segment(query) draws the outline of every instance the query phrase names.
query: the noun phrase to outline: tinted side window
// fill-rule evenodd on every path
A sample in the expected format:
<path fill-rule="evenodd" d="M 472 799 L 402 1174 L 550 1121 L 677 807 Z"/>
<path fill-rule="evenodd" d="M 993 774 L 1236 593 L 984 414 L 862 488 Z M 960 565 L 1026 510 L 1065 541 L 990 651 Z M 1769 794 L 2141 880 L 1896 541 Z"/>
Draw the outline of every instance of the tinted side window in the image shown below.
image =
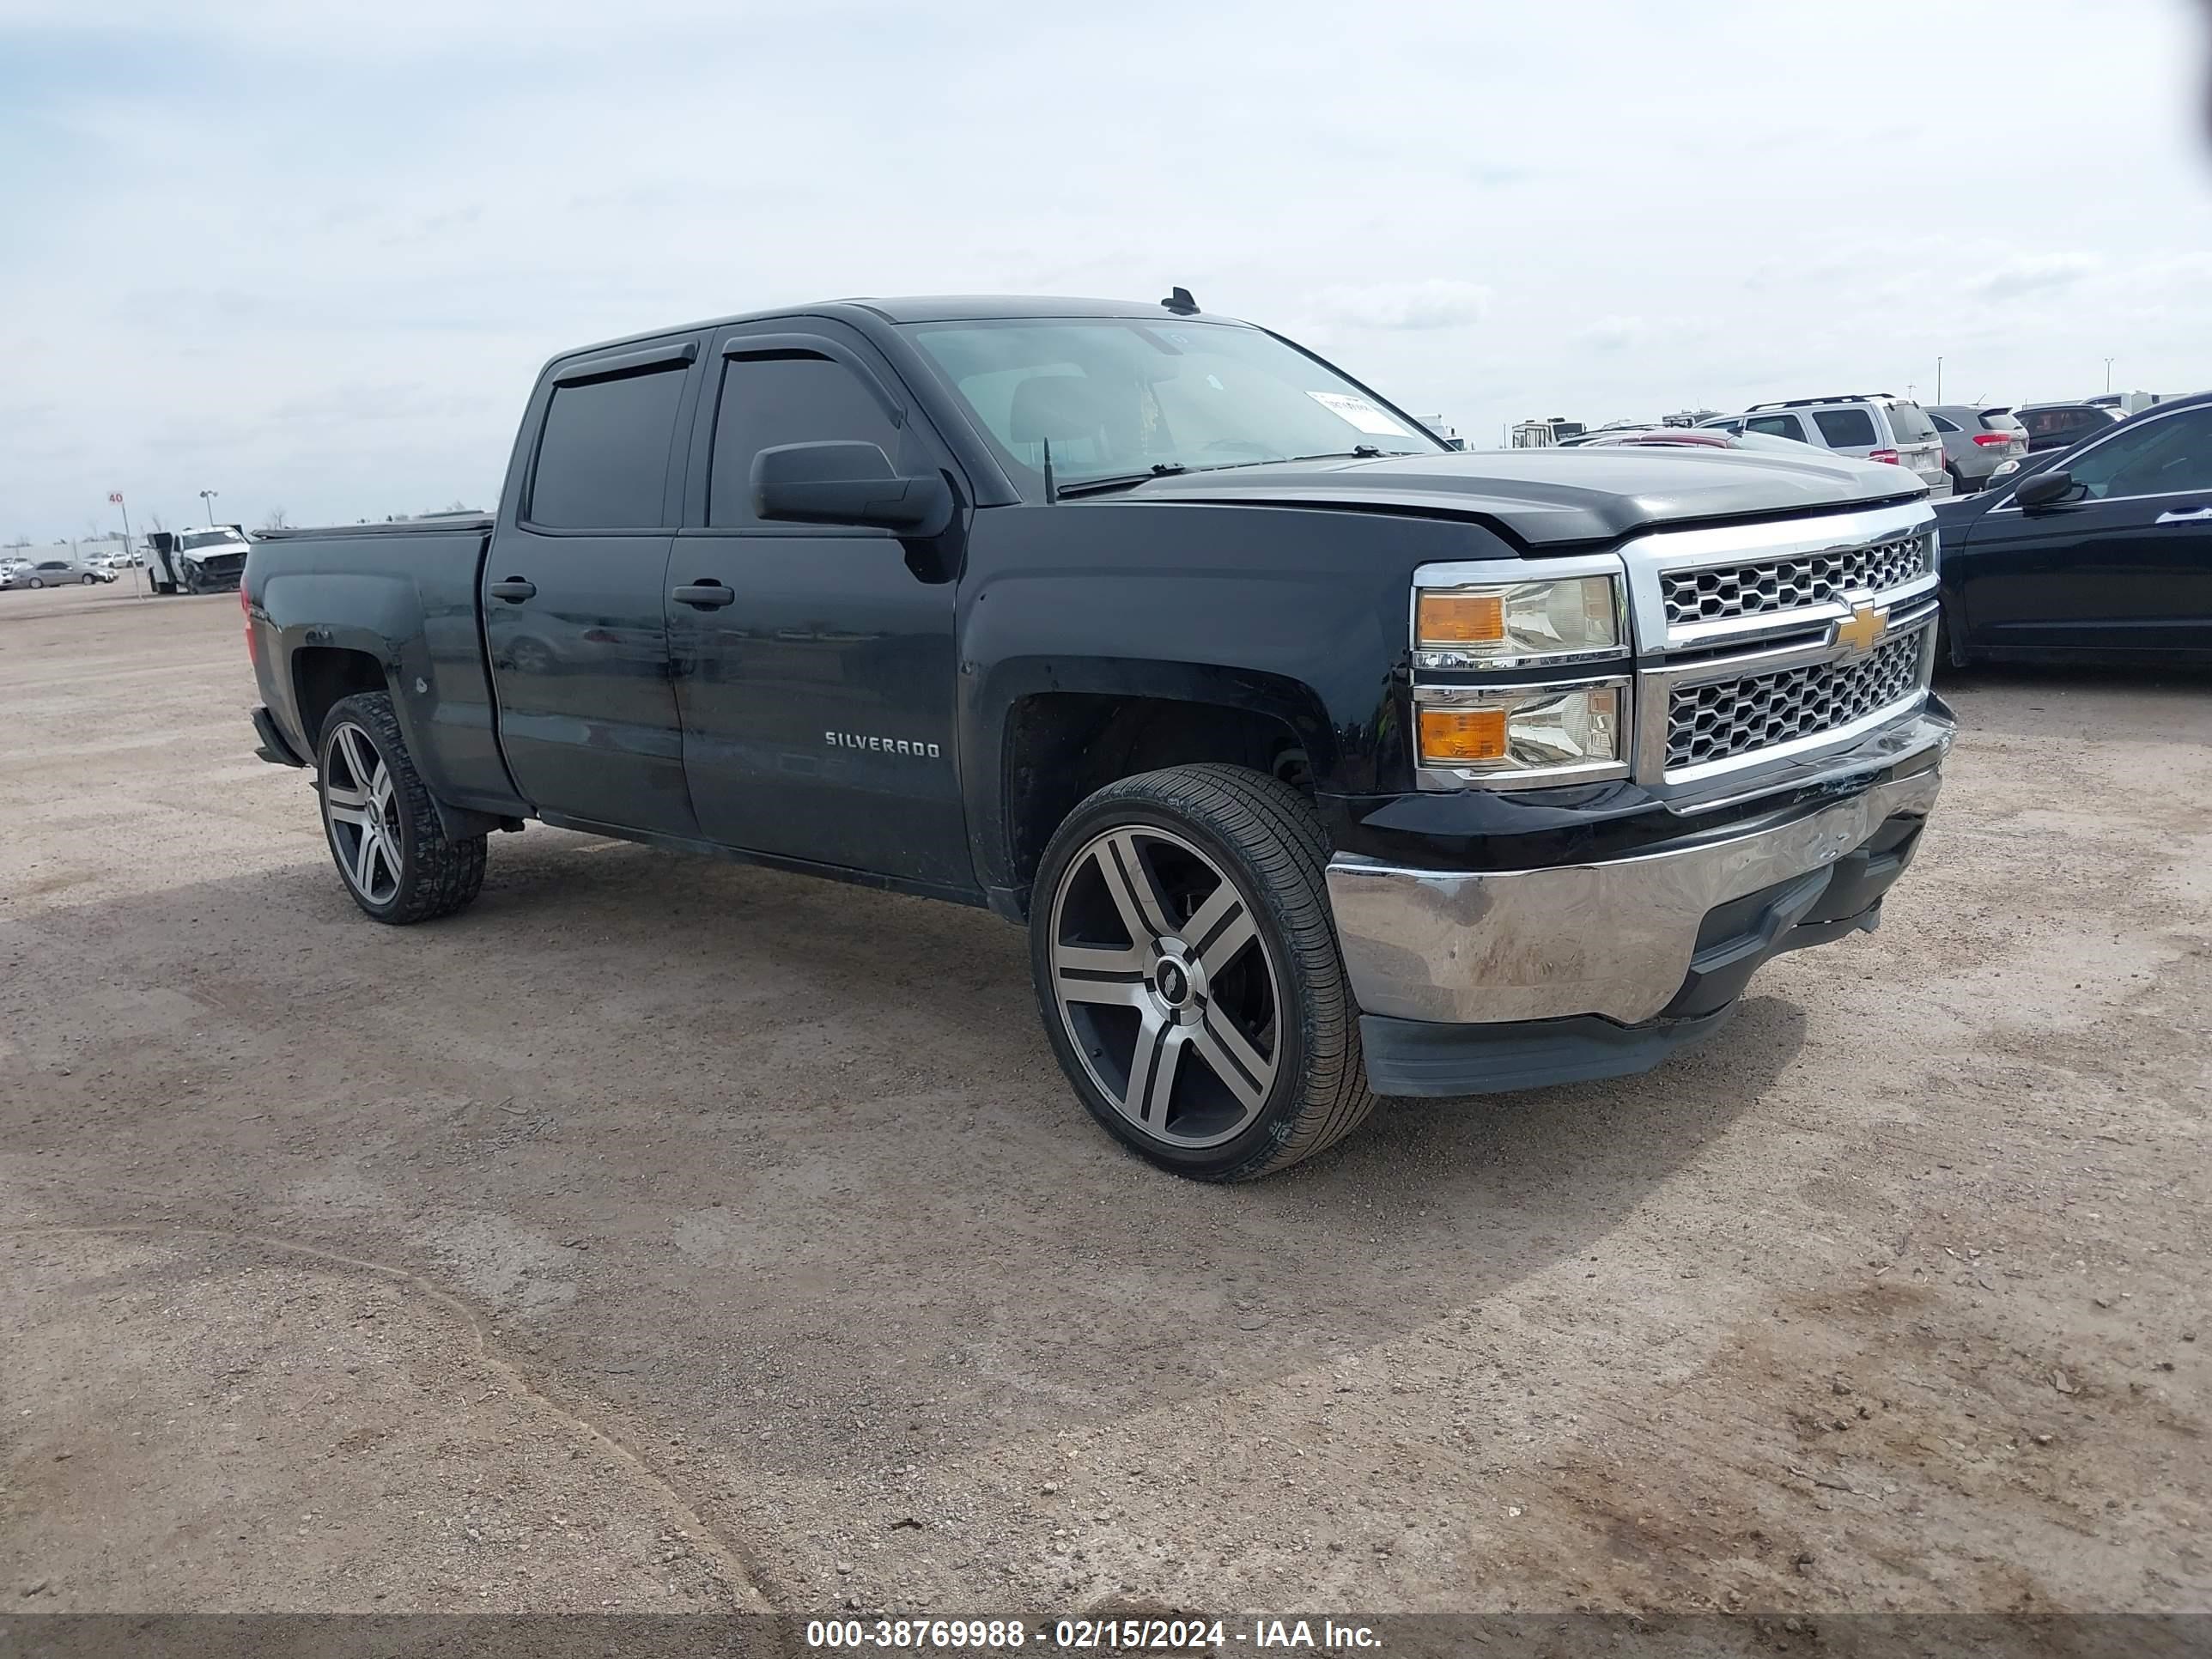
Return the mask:
<path fill-rule="evenodd" d="M 660 528 L 665 522 L 664 495 L 678 401 L 684 386 L 685 366 L 678 364 L 644 374 L 556 387 L 549 406 L 538 449 L 527 519 L 533 523 L 556 528 L 621 530 Z"/>
<path fill-rule="evenodd" d="M 2098 498 L 2212 492 L 2212 409 L 2171 416 L 2118 434 L 2075 461 L 2067 470 L 2091 498 Z"/>
<path fill-rule="evenodd" d="M 2106 422 L 2106 417 L 2085 409 L 2069 407 L 2033 410 L 2022 417 L 2031 434 L 2037 437 L 2063 435 L 2088 431 Z"/>
<path fill-rule="evenodd" d="M 1871 416 L 1865 410 L 1855 408 L 1814 410 L 1813 417 L 1827 445 L 1833 448 L 1874 447 L 1879 441 Z"/>
<path fill-rule="evenodd" d="M 756 524 L 750 503 L 750 471 L 754 457 L 763 448 L 797 443 L 842 441 L 871 442 L 882 448 L 896 469 L 903 470 L 900 432 L 868 386 L 846 366 L 823 357 L 787 352 L 726 360 L 717 410 L 709 488 L 708 523 L 718 527 Z"/>
<path fill-rule="evenodd" d="M 1931 413 L 1928 416 L 1936 431 L 1942 434 L 1952 434 L 1960 433 L 1962 428 L 1942 415 Z"/>
<path fill-rule="evenodd" d="M 1742 429 L 1802 441 L 1804 438 L 1803 428 L 1795 415 L 1771 415 L 1749 417 L 1743 423 Z"/>

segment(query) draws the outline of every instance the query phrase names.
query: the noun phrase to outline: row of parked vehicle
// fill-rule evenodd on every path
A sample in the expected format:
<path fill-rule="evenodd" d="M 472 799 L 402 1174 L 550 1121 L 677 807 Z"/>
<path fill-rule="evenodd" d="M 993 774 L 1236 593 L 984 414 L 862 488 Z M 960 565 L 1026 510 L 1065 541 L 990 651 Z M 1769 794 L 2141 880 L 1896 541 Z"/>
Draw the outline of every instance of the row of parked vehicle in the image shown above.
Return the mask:
<path fill-rule="evenodd" d="M 251 543 L 240 526 L 212 526 L 176 532 L 149 532 L 143 551 L 127 549 L 62 556 L 54 549 L 46 556 L 0 556 L 0 590 L 112 583 L 135 567 L 148 566 L 148 589 L 154 594 L 197 593 L 233 591 L 237 587 Z"/>
<path fill-rule="evenodd" d="M 1937 656 L 1956 665 L 1977 658 L 2183 663 L 2212 662 L 2212 394 L 2168 399 L 2135 392 L 2074 402 L 2020 405 L 1921 405 L 1887 394 L 1792 400 L 1672 427 L 1626 423 L 1559 438 L 1560 448 L 1600 446 L 1752 450 L 1805 457 L 1808 447 L 1905 466 L 1927 484 L 1936 506 L 1942 554 L 1942 626 Z"/>
<path fill-rule="evenodd" d="M 1923 480 L 1935 497 L 1975 493 L 2014 471 L 2029 455 L 2067 447 L 2160 400 L 2140 392 L 2105 394 L 2089 400 L 2016 405 L 1978 404 L 1923 405 L 1891 393 L 1850 393 L 1759 404 L 1739 414 L 1710 416 L 1692 424 L 1663 425 L 1625 422 L 1558 439 L 1561 446 L 1675 444 L 1754 448 L 1799 443 L 1858 459 L 1901 465 Z"/>
<path fill-rule="evenodd" d="M 19 556 L 0 557 L 0 591 L 77 585 L 92 586 L 116 581 L 118 570 L 104 555 L 82 557 L 31 559 Z"/>

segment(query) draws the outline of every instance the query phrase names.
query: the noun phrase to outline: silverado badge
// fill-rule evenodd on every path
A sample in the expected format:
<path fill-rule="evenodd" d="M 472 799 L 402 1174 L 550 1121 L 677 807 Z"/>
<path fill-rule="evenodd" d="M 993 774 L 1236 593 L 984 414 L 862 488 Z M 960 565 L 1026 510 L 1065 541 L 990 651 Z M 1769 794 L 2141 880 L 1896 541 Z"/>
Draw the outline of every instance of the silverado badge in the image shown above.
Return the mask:
<path fill-rule="evenodd" d="M 1837 623 L 1834 636 L 1835 642 L 1848 647 L 1853 654 L 1863 654 L 1882 641 L 1887 632 L 1888 613 L 1887 610 L 1867 604 L 1860 604 L 1854 606 L 1848 618 Z"/>

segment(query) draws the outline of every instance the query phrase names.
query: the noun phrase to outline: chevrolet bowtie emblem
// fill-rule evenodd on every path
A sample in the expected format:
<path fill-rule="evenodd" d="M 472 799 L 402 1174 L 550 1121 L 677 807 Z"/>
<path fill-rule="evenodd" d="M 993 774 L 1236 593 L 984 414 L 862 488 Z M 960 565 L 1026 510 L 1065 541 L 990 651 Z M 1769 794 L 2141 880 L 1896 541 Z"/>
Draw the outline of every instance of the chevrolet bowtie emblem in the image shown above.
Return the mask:
<path fill-rule="evenodd" d="M 1868 604 L 1854 606 L 1849 617 L 1837 623 L 1834 638 L 1837 643 L 1846 646 L 1855 653 L 1863 654 L 1881 641 L 1887 631 L 1888 611 Z"/>

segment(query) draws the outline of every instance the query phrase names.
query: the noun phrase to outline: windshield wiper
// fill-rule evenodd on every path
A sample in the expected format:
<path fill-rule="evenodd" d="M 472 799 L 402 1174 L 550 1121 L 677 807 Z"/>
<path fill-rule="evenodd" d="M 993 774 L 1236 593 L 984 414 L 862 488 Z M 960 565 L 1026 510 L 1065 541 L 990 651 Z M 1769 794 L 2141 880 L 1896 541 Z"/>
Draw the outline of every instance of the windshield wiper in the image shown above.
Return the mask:
<path fill-rule="evenodd" d="M 1065 499 L 1131 487 L 1149 482 L 1157 477 L 1179 474 L 1189 470 L 1182 464 L 1158 463 L 1145 471 L 1099 477 L 1059 483 L 1055 491 L 1057 498 Z"/>
<path fill-rule="evenodd" d="M 1378 446 L 1360 443 L 1346 451 L 1297 456 L 1287 459 L 1293 461 L 1301 461 L 1329 459 L 1378 459 L 1387 453 L 1401 454 L 1418 453 L 1400 451 L 1386 452 Z"/>

